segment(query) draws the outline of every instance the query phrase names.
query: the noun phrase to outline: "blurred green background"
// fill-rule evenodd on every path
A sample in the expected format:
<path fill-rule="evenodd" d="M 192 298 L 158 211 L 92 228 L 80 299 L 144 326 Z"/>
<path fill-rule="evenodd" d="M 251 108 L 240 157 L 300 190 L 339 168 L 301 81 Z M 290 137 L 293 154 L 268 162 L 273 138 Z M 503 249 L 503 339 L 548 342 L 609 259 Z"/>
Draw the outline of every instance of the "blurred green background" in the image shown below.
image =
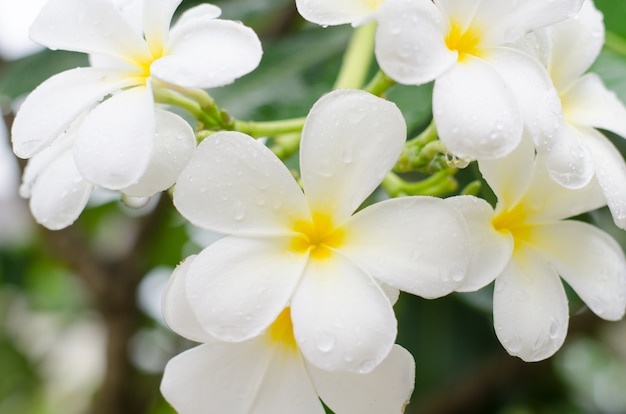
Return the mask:
<path fill-rule="evenodd" d="M 168 196 L 137 210 L 129 209 L 108 193 L 100 193 L 72 228 L 52 233 L 32 224 L 26 203 L 17 196 L 19 171 L 17 162 L 8 151 L 8 138 L 1 132 L 3 154 L 0 158 L 0 378 L 0 414 L 115 413 L 164 414 L 173 412 L 157 391 L 162 369 L 169 358 L 193 345 L 167 330 L 159 314 L 160 293 L 176 263 L 208 243 L 214 237 L 192 228 L 172 209 Z M 596 317 L 570 292 L 571 319 L 569 336 L 563 348 L 551 360 L 529 364 L 507 355 L 496 339 L 492 325 L 490 288 L 471 294 L 456 294 L 430 301 L 403 294 L 395 307 L 399 321 L 399 341 L 416 359 L 416 386 L 407 413 L 492 413 L 496 414 L 555 413 L 626 413 L 626 322 L 608 323 Z M 272 120 L 305 115 L 313 103 L 333 86 L 352 28 L 348 26 L 321 28 L 303 21 L 297 14 L 292 0 L 226 0 L 213 2 L 223 8 L 223 18 L 240 20 L 257 31 L 263 42 L 264 56 L 259 69 L 229 86 L 210 91 L 218 105 L 240 119 Z M 5 53 L 0 60 L 0 107 L 8 124 L 19 99 L 54 73 L 88 63 L 84 54 L 43 50 L 21 58 Z M 596 0 L 596 5 L 604 12 L 609 41 L 592 69 L 626 103 L 626 0 Z M 393 86 L 387 97 L 400 105 L 413 137 L 430 122 L 430 85 L 418 87 Z M 0 0 L 0 45 L 18 42 L 7 26 L 16 24 L 17 2 Z M 614 226 L 607 211 L 603 210 L 581 217 L 607 230 L 626 248 L 626 234 Z M 478 178 L 472 165 L 457 175 L 462 184 Z M 620 137 L 609 136 L 625 154 L 626 146 Z M 200 3 L 185 0 L 179 11 Z"/>

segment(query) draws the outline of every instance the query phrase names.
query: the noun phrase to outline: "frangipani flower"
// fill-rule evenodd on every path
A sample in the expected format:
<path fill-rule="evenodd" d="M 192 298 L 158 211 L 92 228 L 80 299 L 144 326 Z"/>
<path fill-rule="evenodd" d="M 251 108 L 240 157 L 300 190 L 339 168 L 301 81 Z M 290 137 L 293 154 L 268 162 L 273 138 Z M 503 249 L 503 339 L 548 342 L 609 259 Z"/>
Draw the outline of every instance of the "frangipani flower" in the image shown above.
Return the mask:
<path fill-rule="evenodd" d="M 623 316 L 626 305 L 626 260 L 620 246 L 607 233 L 587 223 L 563 219 L 593 210 L 606 204 L 603 196 L 595 180 L 582 189 L 573 190 L 562 187 L 550 179 L 543 162 L 537 159 L 529 139 L 525 139 L 513 153 L 500 160 L 479 162 L 480 170 L 498 198 L 495 213 L 488 203 L 475 197 L 461 196 L 450 199 L 464 215 L 474 238 L 475 255 L 468 271 L 467 282 L 459 291 L 472 291 L 489 283 L 495 278 L 493 305 L 494 324 L 497 337 L 508 352 L 527 361 L 537 361 L 547 358 L 559 349 L 565 339 L 568 323 L 568 302 L 559 275 L 566 281 L 594 313 L 607 320 L 617 320 Z"/>
<path fill-rule="evenodd" d="M 430 298 L 445 295 L 462 284 L 468 258 L 467 229 L 459 213 L 444 200 L 427 197 L 411 197 L 388 200 L 371 205 L 352 215 L 395 163 L 403 147 L 406 131 L 404 119 L 394 104 L 362 91 L 338 90 L 323 97 L 312 107 L 302 133 L 300 163 L 304 195 L 288 170 L 264 145 L 241 133 L 219 132 L 203 141 L 175 186 L 174 203 L 183 216 L 197 226 L 228 235 L 201 251 L 183 274 L 191 308 L 201 326 L 211 335 L 229 342 L 245 341 L 263 333 L 286 307 L 290 307 L 295 339 L 302 353 L 309 362 L 323 369 L 369 372 L 387 356 L 396 338 L 396 322 L 390 301 L 381 288 L 381 284 Z"/>
<path fill-rule="evenodd" d="M 302 17 L 309 21 L 320 25 L 327 26 L 345 24 L 349 23 L 356 27 L 373 20 L 377 9 L 387 0 L 296 0 L 296 6 Z"/>
<path fill-rule="evenodd" d="M 72 126 L 69 131 L 29 160 L 23 174 L 20 195 L 29 199 L 29 204 L 32 215 L 38 223 L 52 230 L 62 229 L 72 224 L 79 216 L 87 204 L 95 186 L 83 178 L 76 165 L 73 150 L 73 145 L 76 138 L 76 126 Z M 184 167 L 191 157 L 196 146 L 196 139 L 191 126 L 179 116 L 163 110 L 157 109 L 155 114 L 156 128 L 151 159 L 142 177 L 133 185 L 124 189 L 125 194 L 132 197 L 147 197 L 171 187 Z"/>
<path fill-rule="evenodd" d="M 591 153 L 596 176 L 603 191 L 616 224 L 622 228 L 626 228 L 626 164 L 621 154 L 605 136 L 594 128 L 600 128 L 611 131 L 626 138 L 626 109 L 623 104 L 612 91 L 607 90 L 599 77 L 592 73 L 585 73 L 598 56 L 604 43 L 604 27 L 602 15 L 594 6 L 593 1 L 587 0 L 579 13 L 575 17 L 528 36 L 524 40 L 531 45 L 537 56 L 545 65 L 559 94 L 567 126 L 566 130 L 573 140 L 579 140 Z"/>
<path fill-rule="evenodd" d="M 387 357 L 371 372 L 364 374 L 322 370 L 311 364 L 302 355 L 294 337 L 289 308 L 285 308 L 261 336 L 237 343 L 223 342 L 209 336 L 197 320 L 189 305 L 183 274 L 187 273 L 188 269 L 196 258 L 192 256 L 186 259 L 174 273 L 164 297 L 163 306 L 164 317 L 171 328 L 190 339 L 204 343 L 173 358 L 166 366 L 161 386 L 161 390 L 164 396 L 180 414 L 211 413 L 219 414 L 278 413 L 321 414 L 325 413 L 319 398 L 337 414 L 361 413 L 365 414 L 402 413 L 413 389 L 415 370 L 414 358 L 404 349 L 396 344 Z"/>
<path fill-rule="evenodd" d="M 449 152 L 460 157 L 480 160 L 499 158 L 509 153 L 519 144 L 525 128 L 532 135 L 537 149 L 546 161 L 552 178 L 571 189 L 583 186 L 591 179 L 592 171 L 588 153 L 576 142 L 562 138 L 563 118 L 558 97 L 545 70 L 538 61 L 508 45 L 530 31 L 555 23 L 575 14 L 582 4 L 582 0 L 524 0 L 388 0 L 375 12 L 378 23 L 375 49 L 377 60 L 382 70 L 393 79 L 404 84 L 421 84 L 435 80 L 433 92 L 433 114 L 439 136 Z"/>
<path fill-rule="evenodd" d="M 143 2 L 143 26 L 140 34 L 110 0 L 49 0 L 31 28 L 31 38 L 52 49 L 61 49 L 90 53 L 97 67 L 71 69 L 51 77 L 29 95 L 18 112 L 12 130 L 13 150 L 21 158 L 30 158 L 50 147 L 55 141 L 66 139 L 62 136 L 70 127 L 75 130 L 71 145 L 76 167 L 82 178 L 92 185 L 123 191 L 137 184 L 153 161 L 157 123 L 152 89 L 172 84 L 181 87 L 209 88 L 224 85 L 249 72 L 257 66 L 262 53 L 260 43 L 253 31 L 239 23 L 217 19 L 220 9 L 209 5 L 197 6 L 187 11 L 170 30 L 170 20 L 180 0 L 147 0 Z M 175 140 L 169 143 L 175 157 L 180 157 Z"/>

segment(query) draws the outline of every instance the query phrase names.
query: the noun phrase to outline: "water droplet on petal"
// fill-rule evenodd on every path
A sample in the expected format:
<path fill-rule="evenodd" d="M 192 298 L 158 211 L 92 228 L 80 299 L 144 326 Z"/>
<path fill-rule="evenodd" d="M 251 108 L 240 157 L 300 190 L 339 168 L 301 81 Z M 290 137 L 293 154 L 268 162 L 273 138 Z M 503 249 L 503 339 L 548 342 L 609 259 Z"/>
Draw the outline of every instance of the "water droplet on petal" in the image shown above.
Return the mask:
<path fill-rule="evenodd" d="M 336 342 L 334 336 L 328 333 L 322 332 L 317 337 L 317 347 L 320 352 L 329 353 L 334 347 Z"/>

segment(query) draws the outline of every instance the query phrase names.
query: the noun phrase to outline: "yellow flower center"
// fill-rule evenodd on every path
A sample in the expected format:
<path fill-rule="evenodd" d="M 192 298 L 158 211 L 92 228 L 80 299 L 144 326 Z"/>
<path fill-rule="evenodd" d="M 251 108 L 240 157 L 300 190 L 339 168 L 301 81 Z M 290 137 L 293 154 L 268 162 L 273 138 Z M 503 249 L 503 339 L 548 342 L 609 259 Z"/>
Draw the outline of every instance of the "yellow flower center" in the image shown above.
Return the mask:
<path fill-rule="evenodd" d="M 320 213 L 313 213 L 313 217 L 312 221 L 301 220 L 296 222 L 293 228 L 298 234 L 292 239 L 289 250 L 299 253 L 309 252 L 311 258 L 320 259 L 330 257 L 332 252 L 331 248 L 336 248 L 343 242 L 344 236 L 343 230 L 334 227 L 331 219 L 329 215 Z"/>
<path fill-rule="evenodd" d="M 150 51 L 150 55 L 144 55 L 140 57 L 133 59 L 131 63 L 138 69 L 137 75 L 138 83 L 145 84 L 147 80 L 151 75 L 151 67 L 154 62 L 164 56 L 166 53 L 164 46 L 161 41 L 147 41 L 148 46 Z"/>
<path fill-rule="evenodd" d="M 293 334 L 293 327 L 290 315 L 290 308 L 286 307 L 267 330 L 267 335 L 271 344 L 274 346 L 281 345 L 285 348 L 293 351 L 297 351 L 298 347 Z"/>
<path fill-rule="evenodd" d="M 529 242 L 531 238 L 531 234 L 534 224 L 528 223 L 529 211 L 523 204 L 517 204 L 511 209 L 502 211 L 495 216 L 492 220 L 492 224 L 495 230 L 503 234 L 508 233 L 513 236 L 516 250 L 521 244 Z"/>
<path fill-rule="evenodd" d="M 457 24 L 453 22 L 451 28 L 451 29 L 445 39 L 445 43 L 449 50 L 458 52 L 458 61 L 461 62 L 465 60 L 468 55 L 478 56 L 479 52 L 478 46 L 481 39 L 480 32 L 477 28 L 470 26 L 467 30 L 463 31 Z"/>

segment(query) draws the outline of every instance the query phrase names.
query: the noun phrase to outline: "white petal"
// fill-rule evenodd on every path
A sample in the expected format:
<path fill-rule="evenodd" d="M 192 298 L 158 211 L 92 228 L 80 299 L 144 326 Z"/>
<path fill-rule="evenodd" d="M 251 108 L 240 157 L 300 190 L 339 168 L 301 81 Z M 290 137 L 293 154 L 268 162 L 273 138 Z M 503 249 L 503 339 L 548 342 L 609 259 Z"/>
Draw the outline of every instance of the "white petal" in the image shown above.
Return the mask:
<path fill-rule="evenodd" d="M 376 279 L 407 292 L 427 298 L 433 298 L 445 295 L 458 288 L 464 281 L 465 273 L 471 257 L 470 240 L 467 225 L 456 208 L 437 198 L 425 197 L 404 197 L 373 204 L 355 214 L 342 228 L 345 234 L 343 243 L 338 249 Z"/>
<path fill-rule="evenodd" d="M 552 177 L 561 184 L 569 188 L 579 188 L 588 183 L 593 174 L 592 164 L 589 154 L 581 145 L 576 136 L 569 131 L 563 120 L 563 115 L 560 101 L 556 91 L 545 69 L 539 62 L 519 51 L 507 48 L 499 48 L 491 51 L 488 58 L 489 62 L 503 78 L 512 91 L 517 101 L 527 129 L 533 138 L 538 151 L 544 154 L 544 158 L 548 165 Z"/>
<path fill-rule="evenodd" d="M 185 25 L 192 20 L 197 18 L 200 19 L 214 19 L 218 18 L 221 14 L 221 9 L 217 6 L 211 4 L 205 3 L 190 8 L 182 13 L 177 19 L 173 29 L 179 26 Z"/>
<path fill-rule="evenodd" d="M 528 32 L 542 28 L 556 23 L 574 15 L 579 11 L 584 0 L 552 0 L 548 1 L 536 0 L 519 1 L 515 0 L 482 0 L 474 18 L 475 25 L 482 28 L 486 28 L 486 41 L 490 44 L 501 44 L 515 41 Z"/>
<path fill-rule="evenodd" d="M 388 355 L 396 337 L 397 325 L 391 304 L 379 286 L 364 272 L 339 254 L 334 254 L 330 257 L 317 260 L 310 260 L 301 282 L 292 298 L 291 313 L 296 341 L 306 359 L 320 368 L 328 370 L 339 370 L 363 373 L 370 372 Z"/>
<path fill-rule="evenodd" d="M 622 155 L 616 147 L 603 135 L 597 131 L 591 128 L 580 128 L 583 135 L 585 144 L 591 153 L 594 160 L 596 177 L 606 199 L 609 208 L 611 212 L 616 225 L 622 229 L 626 229 L 626 164 Z"/>
<path fill-rule="evenodd" d="M 376 10 L 375 2 L 364 0 L 296 0 L 296 6 L 301 16 L 308 21 L 321 25 L 326 26 L 345 24 L 351 23 L 355 26 L 366 18 Z"/>
<path fill-rule="evenodd" d="M 384 72 L 398 83 L 418 85 L 431 81 L 455 65 L 458 57 L 457 52 L 450 51 L 445 43 L 446 27 L 441 12 L 431 2 L 406 0 L 388 0 L 378 14 L 378 26 L 376 34 L 375 50 L 377 61 Z"/>
<path fill-rule="evenodd" d="M 528 249 L 517 248 L 513 259 L 504 271 L 495 281 L 494 298 L 494 326 L 498 338 L 506 350 L 512 355 L 517 356 L 528 362 L 543 360 L 553 355 L 561 346 L 566 336 L 569 316 L 567 300 L 562 283 L 546 261 Z"/>
<path fill-rule="evenodd" d="M 221 86 L 232 83 L 236 79 L 254 70 L 260 62 L 262 54 L 262 47 L 260 41 L 254 31 L 240 23 L 232 21 L 214 19 L 211 15 L 186 20 L 185 24 L 177 24 L 170 33 L 170 39 L 167 46 L 170 53 L 154 62 L 151 67 L 151 74 L 168 82 L 187 87 L 208 88 Z"/>
<path fill-rule="evenodd" d="M 48 145 L 62 134 L 76 118 L 103 98 L 107 94 L 133 84 L 128 81 L 128 70 L 83 68 L 78 68 L 60 73 L 50 78 L 40 85 L 29 95 L 21 106 L 18 112 L 12 127 L 12 137 L 13 149 L 18 157 L 29 158 Z"/>
<path fill-rule="evenodd" d="M 143 28 L 146 41 L 153 55 L 158 56 L 163 50 L 163 48 L 167 42 L 170 25 L 174 12 L 182 0 L 151 0 L 149 1 L 144 1 L 143 14 Z"/>
<path fill-rule="evenodd" d="M 532 175 L 535 164 L 535 151 L 533 142 L 529 136 L 525 135 L 520 143 L 515 150 L 506 156 L 498 159 L 488 160 L 480 160 L 478 163 L 481 174 L 498 199 L 498 201 L 508 207 L 515 205 L 522 196 L 527 187 Z"/>
<path fill-rule="evenodd" d="M 87 115 L 78 130 L 74 148 L 74 153 L 78 169 L 86 180 L 108 189 L 121 189 L 137 183 L 146 170 L 152 156 L 156 126 L 154 105 L 151 88 L 136 87 L 114 95 L 97 106 Z"/>
<path fill-rule="evenodd" d="M 626 108 L 613 91 L 608 90 L 597 75 L 593 74 L 587 74 L 582 77 L 568 89 L 562 93 L 561 97 L 565 116 L 567 121 L 575 125 L 586 126 L 591 126 L 608 130 L 613 132 L 623 137 L 626 137 Z"/>
<path fill-rule="evenodd" d="M 181 414 L 193 414 L 209 412 L 235 414 L 266 413 L 288 413 L 323 414 L 324 411 L 307 376 L 306 370 L 298 353 L 281 353 L 269 348 L 265 338 L 261 337 L 247 342 L 233 344 L 229 343 L 218 343 L 202 345 L 185 352 L 170 360 L 165 369 L 161 386 L 161 391 L 168 402 Z"/>
<path fill-rule="evenodd" d="M 128 23 L 111 1 L 89 0 L 49 0 L 43 8 L 30 29 L 30 35 L 31 39 L 54 50 L 59 49 L 81 52 L 103 54 L 127 61 L 149 59 L 150 55 L 146 44 L 143 40 Z"/>
<path fill-rule="evenodd" d="M 288 251 L 289 240 L 280 238 L 248 239 L 231 236 L 219 240 L 201 252 L 191 264 L 186 276 L 186 287 L 190 305 L 203 328 L 212 335 L 222 340 L 239 342 L 258 335 L 269 326 L 286 306 L 303 273 L 307 255 L 294 255 Z"/>
<path fill-rule="evenodd" d="M 312 365 L 306 366 L 309 372 L 314 385 L 324 403 L 337 414 L 350 414 L 354 413 L 365 414 L 401 414 L 408 403 L 413 389 L 415 377 L 415 363 L 410 353 L 398 345 L 394 345 L 388 357 L 384 360 L 372 371 L 366 374 L 359 374 L 336 371 L 332 372 L 321 370 Z"/>
<path fill-rule="evenodd" d="M 498 72 L 482 60 L 468 56 L 464 62 L 456 65 L 452 70 L 439 77 L 435 82 L 433 93 L 433 113 L 439 135 L 449 152 L 458 156 L 474 159 L 491 159 L 501 157 L 509 153 L 520 143 L 523 125 L 518 106 L 512 91 Z"/>
<path fill-rule="evenodd" d="M 156 113 L 156 130 L 153 153 L 144 175 L 140 179 L 138 183 L 130 187 L 123 189 L 124 193 L 133 196 L 151 196 L 156 193 L 167 189 L 173 185 L 191 157 L 196 146 L 195 134 L 189 123 L 177 115 L 157 108 Z"/>
<path fill-rule="evenodd" d="M 441 10 L 450 22 L 448 24 L 453 22 L 460 28 L 458 29 L 466 30 L 471 24 L 477 9 L 482 1 L 480 0 L 467 0 L 463 1 L 453 0 L 435 0 L 434 2 Z"/>
<path fill-rule="evenodd" d="M 548 70 L 557 90 L 562 90 L 581 76 L 592 64 L 599 54 L 604 43 L 605 33 L 602 14 L 594 6 L 593 1 L 585 1 L 579 13 L 574 17 L 557 24 L 547 29 L 551 39 L 550 56 L 548 64 Z"/>
<path fill-rule="evenodd" d="M 308 209 L 303 194 L 290 172 L 274 154 L 261 143 L 244 134 L 233 132 L 219 132 L 205 139 L 200 145 L 177 181 L 174 193 L 174 203 L 183 216 L 199 227 L 227 234 L 269 234 L 291 232 L 295 220 L 309 217 Z"/>
<path fill-rule="evenodd" d="M 68 149 L 58 154 L 54 159 L 50 160 L 48 165 L 40 171 L 31 189 L 30 204 L 31 212 L 38 223 L 52 230 L 58 230 L 69 226 L 79 217 L 86 205 L 93 187 L 83 179 L 76 167 L 71 150 Z M 40 153 L 41 156 L 46 157 L 46 153 Z M 32 161 L 37 162 L 35 157 Z"/>
<path fill-rule="evenodd" d="M 176 267 L 163 294 L 162 301 L 162 311 L 164 319 L 170 328 L 180 335 L 188 339 L 198 342 L 213 342 L 213 337 L 203 329 L 190 306 L 186 288 L 186 278 L 191 264 L 195 259 L 195 255 L 187 258 Z"/>
<path fill-rule="evenodd" d="M 381 182 L 396 162 L 402 150 L 406 137 L 406 126 L 403 116 L 395 104 L 363 91 L 351 90 L 337 90 L 324 96 L 315 103 L 308 116 L 302 133 L 300 162 L 303 186 L 311 211 L 330 214 L 338 224 L 350 216 Z"/>
<path fill-rule="evenodd" d="M 607 320 L 618 320 L 623 317 L 626 305 L 626 259 L 621 247 L 610 235 L 594 226 L 582 222 L 566 221 L 537 227 L 533 232 L 533 242 L 537 250 L 553 265 L 556 270 L 569 284 L 594 313 Z"/>
<path fill-rule="evenodd" d="M 467 270 L 465 279 L 462 285 L 455 290 L 462 292 L 468 292 L 477 290 L 492 282 L 503 270 L 510 260 L 514 245 L 514 241 L 511 234 L 502 234 L 495 230 L 492 224 L 494 212 L 491 206 L 482 199 L 470 196 L 457 196 L 444 200 L 453 205 L 463 216 L 468 226 L 471 239 L 470 245 L 473 251 L 472 258 Z"/>

